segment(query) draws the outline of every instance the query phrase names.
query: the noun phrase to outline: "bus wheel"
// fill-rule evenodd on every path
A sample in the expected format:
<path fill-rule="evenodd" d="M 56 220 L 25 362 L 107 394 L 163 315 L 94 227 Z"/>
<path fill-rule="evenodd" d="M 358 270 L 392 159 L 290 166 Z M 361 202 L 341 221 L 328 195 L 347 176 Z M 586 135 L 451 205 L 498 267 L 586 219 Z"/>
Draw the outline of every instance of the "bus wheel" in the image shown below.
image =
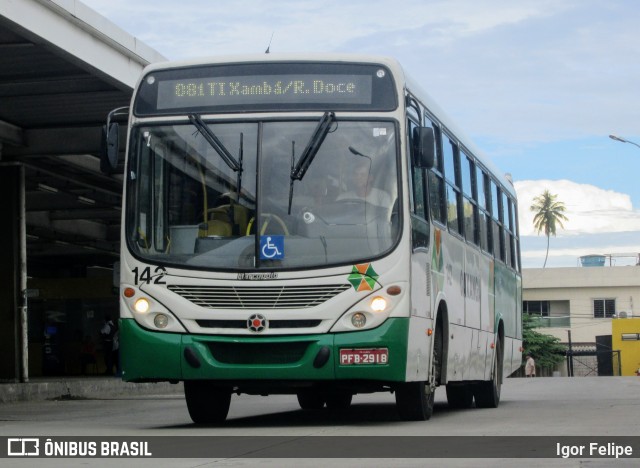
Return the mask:
<path fill-rule="evenodd" d="M 473 393 L 472 388 L 468 385 L 462 385 L 446 384 L 446 392 L 448 404 L 450 408 L 463 409 L 470 408 L 473 402 Z"/>
<path fill-rule="evenodd" d="M 434 393 L 426 382 L 407 382 L 401 384 L 397 387 L 395 392 L 396 402 L 396 407 L 401 418 L 408 421 L 422 421 L 430 419 L 433 411 L 434 397 Z"/>
<path fill-rule="evenodd" d="M 326 405 L 328 409 L 333 410 L 343 410 L 349 408 L 351 404 L 353 395 L 345 392 L 346 393 L 331 393 L 326 396 Z"/>
<path fill-rule="evenodd" d="M 474 395 L 476 403 L 476 407 L 481 408 L 497 408 L 499 404 L 501 391 L 503 360 L 502 351 L 499 339 L 496 343 L 495 356 L 492 375 L 492 379 L 489 381 L 481 382 L 474 387 Z"/>
<path fill-rule="evenodd" d="M 305 390 L 297 392 L 297 397 L 300 407 L 304 410 L 319 410 L 323 408 L 325 403 L 325 397 L 319 392 L 315 390 Z"/>
<path fill-rule="evenodd" d="M 208 424 L 219 423 L 225 421 L 230 407 L 231 393 L 230 389 L 218 387 L 207 381 L 188 380 L 184 382 L 185 397 L 189 414 L 194 423 L 199 424 Z"/>

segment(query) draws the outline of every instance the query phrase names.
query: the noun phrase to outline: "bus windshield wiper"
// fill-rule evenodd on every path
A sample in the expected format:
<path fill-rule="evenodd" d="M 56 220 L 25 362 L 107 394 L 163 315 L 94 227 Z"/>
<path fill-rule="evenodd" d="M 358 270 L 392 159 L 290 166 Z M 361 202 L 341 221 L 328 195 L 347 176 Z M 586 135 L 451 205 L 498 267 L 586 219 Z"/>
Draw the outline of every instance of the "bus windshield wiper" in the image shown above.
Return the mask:
<path fill-rule="evenodd" d="M 292 170 L 290 176 L 291 180 L 302 180 L 307 170 L 317 153 L 325 138 L 329 132 L 332 124 L 335 120 L 335 114 L 332 112 L 326 112 L 320 120 L 298 162 L 296 166 Z"/>
<path fill-rule="evenodd" d="M 236 160 L 210 128 L 202 119 L 199 114 L 189 114 L 188 118 L 190 121 L 196 128 L 199 132 L 230 168 L 235 172 L 242 171 L 242 164 Z"/>
<path fill-rule="evenodd" d="M 288 212 L 290 215 L 292 202 L 294 181 L 299 180 L 303 178 L 330 130 L 332 124 L 335 120 L 335 113 L 327 111 L 321 118 L 312 135 L 298 162 L 294 168 L 294 155 L 292 154 Z"/>

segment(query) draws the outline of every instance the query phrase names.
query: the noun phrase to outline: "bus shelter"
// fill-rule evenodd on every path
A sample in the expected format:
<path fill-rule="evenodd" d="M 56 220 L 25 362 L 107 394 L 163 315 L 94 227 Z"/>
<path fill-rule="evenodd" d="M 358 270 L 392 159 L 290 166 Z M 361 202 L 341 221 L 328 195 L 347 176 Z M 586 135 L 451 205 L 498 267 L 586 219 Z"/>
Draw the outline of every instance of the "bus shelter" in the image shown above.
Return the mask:
<path fill-rule="evenodd" d="M 77 357 L 83 340 L 94 340 L 105 315 L 117 316 L 117 292 L 113 290 L 114 264 L 118 262 L 122 176 L 101 174 L 99 157 L 102 131 L 109 110 L 129 104 L 133 87 L 141 71 L 150 62 L 165 60 L 161 55 L 78 1 L 46 0 L 18 0 L 13 2 L 0 2 L 0 200 L 0 283 L 0 381 L 28 381 L 29 376 L 75 374 L 81 371 Z"/>

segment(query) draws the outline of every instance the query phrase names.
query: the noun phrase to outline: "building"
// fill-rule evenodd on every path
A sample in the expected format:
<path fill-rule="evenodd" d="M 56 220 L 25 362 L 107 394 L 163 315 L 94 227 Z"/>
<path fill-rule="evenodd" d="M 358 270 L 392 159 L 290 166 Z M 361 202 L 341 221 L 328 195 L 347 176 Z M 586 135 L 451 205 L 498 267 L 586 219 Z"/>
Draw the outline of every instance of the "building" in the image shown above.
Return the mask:
<path fill-rule="evenodd" d="M 635 375 L 640 376 L 640 317 L 633 317 L 631 318 L 618 318 L 612 320 L 612 343 L 613 349 L 621 351 L 621 375 Z"/>
<path fill-rule="evenodd" d="M 136 82 L 146 64 L 166 59 L 162 55 L 77 0 L 1 0 L 0 5 L 0 206 L 0 314 L 3 323 L 0 329 L 0 381 L 28 381 L 29 376 L 71 374 L 80 372 L 79 350 L 84 336 L 96 336 L 106 314 L 117 316 L 118 305 L 117 294 L 112 291 L 113 266 L 119 258 L 122 176 L 103 174 L 100 169 L 101 134 L 108 114 L 112 109 L 128 105 Z"/>
<path fill-rule="evenodd" d="M 534 316 L 538 324 L 537 331 L 557 337 L 563 343 L 572 343 L 572 347 L 582 352 L 589 349 L 594 352 L 609 349 L 622 338 L 616 336 L 612 341 L 612 321 L 640 317 L 640 266 L 604 266 L 604 261 L 593 266 L 573 267 L 569 268 L 523 269 L 523 312 Z M 635 347 L 629 339 L 624 351 L 626 357 L 634 355 L 640 356 L 640 341 L 635 340 Z M 640 333 L 640 329 L 636 330 L 630 325 L 624 328 L 624 334 Z M 625 365 L 622 369 L 624 375 L 632 375 L 629 368 Z M 629 321 L 640 328 L 640 320 Z M 621 361 L 625 363 L 625 356 L 621 354 Z M 591 258 L 587 264 L 593 264 Z"/>

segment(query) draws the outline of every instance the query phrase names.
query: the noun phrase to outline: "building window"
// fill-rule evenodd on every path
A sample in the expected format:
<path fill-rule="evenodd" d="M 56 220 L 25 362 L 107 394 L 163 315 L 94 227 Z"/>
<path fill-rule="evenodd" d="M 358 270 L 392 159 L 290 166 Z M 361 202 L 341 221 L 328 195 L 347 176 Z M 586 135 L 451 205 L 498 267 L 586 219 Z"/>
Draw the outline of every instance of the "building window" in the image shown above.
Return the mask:
<path fill-rule="evenodd" d="M 523 301 L 523 312 L 530 315 L 547 317 L 549 316 L 550 306 L 550 301 Z"/>
<path fill-rule="evenodd" d="M 614 316 L 616 308 L 615 305 L 615 299 L 594 299 L 593 304 L 593 308 L 594 318 L 609 318 Z"/>

